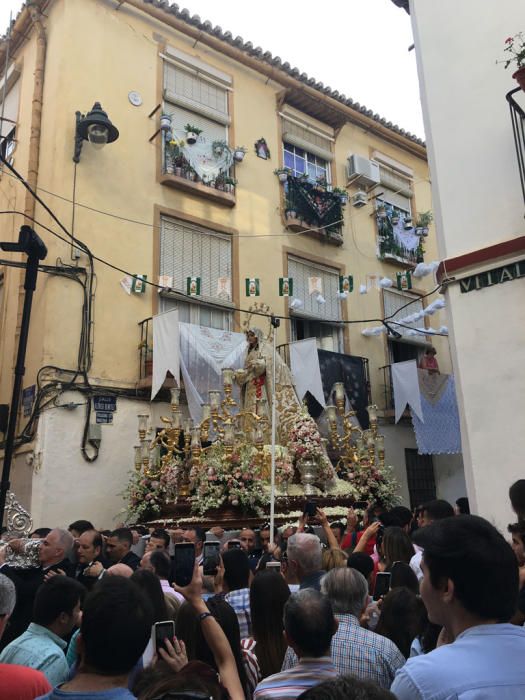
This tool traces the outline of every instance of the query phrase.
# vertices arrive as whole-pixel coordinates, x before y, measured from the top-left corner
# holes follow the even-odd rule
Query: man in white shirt
[[[447,635],[453,642],[440,647],[428,654],[409,659],[403,668],[397,672],[391,690],[399,700],[510,700],[525,696],[525,629],[507,623],[516,609],[518,594],[518,565],[512,549],[499,532],[487,521],[477,516],[461,515],[432,523],[421,532],[421,543],[424,548],[422,563],[424,576],[421,586],[421,595],[426,607],[430,622],[444,626]]]

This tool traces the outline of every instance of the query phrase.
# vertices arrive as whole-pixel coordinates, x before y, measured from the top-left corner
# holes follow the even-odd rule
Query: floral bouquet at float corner
[[[244,510],[259,512],[267,500],[257,461],[257,450],[251,446],[244,446],[236,450],[231,454],[227,454],[223,445],[215,444],[204,452],[201,463],[192,467],[190,474],[190,487],[192,512],[201,515],[212,509],[218,509],[224,506],[240,507]]]
[[[294,476],[294,469],[293,460],[287,448],[280,445],[275,445],[275,480],[276,484],[280,485],[288,483],[292,483]],[[271,465],[271,445],[265,445],[264,448],[265,461],[267,460]]]
[[[176,499],[181,465],[179,460],[173,459],[171,463],[163,465],[159,474],[154,476],[145,474],[142,470],[132,472],[127,488],[123,494],[127,501],[126,513],[128,522],[145,522],[154,514],[159,513],[163,504],[170,500]]]
[[[398,494],[398,484],[394,476],[393,470],[393,466],[385,466],[381,467],[370,464],[356,464],[348,469],[347,478],[358,493],[357,501],[366,501],[370,503],[379,503],[387,509],[389,509],[399,504],[401,500]]]

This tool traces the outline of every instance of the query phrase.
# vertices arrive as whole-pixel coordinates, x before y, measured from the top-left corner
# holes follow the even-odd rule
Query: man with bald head
[[[63,573],[69,576],[75,575],[68,557],[72,550],[74,542],[73,536],[65,529],[55,528],[40,542],[39,555],[40,566],[28,569],[19,569],[4,563],[4,559],[0,557],[1,573],[9,577],[15,583],[17,598],[16,605],[10,619],[9,624],[0,642],[0,649],[4,648],[11,641],[25,632],[31,621],[34,600],[37,590],[44,581],[55,573]],[[25,540],[12,540],[9,545],[16,551],[24,552]]]

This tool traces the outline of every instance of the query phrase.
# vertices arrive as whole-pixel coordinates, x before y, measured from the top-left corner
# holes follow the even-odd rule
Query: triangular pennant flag
[[[322,286],[322,277],[308,277],[308,290],[310,295],[314,293],[322,294],[323,291]]]
[[[410,289],[412,288],[411,275],[410,271],[406,271],[405,273],[399,273],[401,272],[396,273],[397,282],[397,286],[398,290]]]
[[[353,291],[353,276],[350,275],[346,276],[339,276],[339,293],[349,293]]]
[[[147,275],[134,275],[132,279],[131,290],[132,293],[141,294],[145,293],[146,285]]]
[[[192,296],[201,295],[201,277],[191,277],[187,277],[187,295]]]
[[[293,278],[285,277],[281,277],[279,280],[279,296],[284,297],[293,296]]]
[[[260,282],[259,278],[245,278],[246,288],[246,296],[252,297],[256,296],[260,296]]]
[[[224,299],[229,300],[231,299],[231,277],[219,277],[217,281],[217,296]]]

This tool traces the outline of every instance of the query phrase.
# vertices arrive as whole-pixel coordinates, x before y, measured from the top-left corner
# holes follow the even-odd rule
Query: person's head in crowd
[[[281,573],[283,577],[287,584],[292,585],[299,585],[299,580],[297,576],[297,573],[294,567],[290,565],[288,558],[287,550],[281,552]]]
[[[122,563],[118,563],[113,565],[108,568],[106,574],[112,576],[116,576],[124,578],[130,578],[133,573],[133,569],[129,566]]]
[[[492,524],[480,517],[460,515],[453,518],[445,518],[424,528],[422,569],[424,576],[421,586],[421,595],[427,609],[429,620],[433,623],[443,625],[454,636],[474,625],[502,622],[507,622],[515,612],[518,595],[518,568],[516,558],[510,546]]]
[[[188,661],[198,660],[208,664],[218,671],[214,657],[204,637],[198,616],[189,603],[184,602],[178,612],[175,628],[176,637],[185,643]],[[242,687],[246,689],[246,674],[242,657],[239,623],[235,612],[222,596],[212,596],[206,600],[206,605],[221,627],[228,640],[234,656]]]
[[[420,527],[425,527],[435,521],[454,516],[454,510],[452,506],[448,501],[441,499],[437,499],[426,503],[422,507],[422,518]]]
[[[326,574],[321,581],[321,591],[331,603],[334,613],[339,614],[349,614],[359,619],[368,602],[368,583],[364,576],[358,571],[352,568],[347,567],[334,569]]]
[[[417,594],[405,587],[399,587],[389,591],[382,600],[380,616],[376,627],[375,632],[391,640],[398,648],[406,659],[410,656],[411,645],[414,639],[420,635],[423,630],[425,619],[424,606]]]
[[[241,545],[242,549],[249,554],[256,548],[256,534],[252,529],[248,528],[243,528],[240,533],[239,538]]]
[[[330,648],[331,640],[338,627],[330,600],[324,595],[313,589],[303,589],[291,595],[285,605],[284,610],[284,626],[286,641],[300,659],[305,658],[317,658],[330,655]],[[341,569],[335,569],[331,573],[341,571],[350,571]]]
[[[281,533],[280,540],[281,538],[281,549],[286,551],[288,539],[296,533],[298,527],[289,525],[285,527]]]
[[[348,555],[343,551],[339,549],[325,549],[322,553],[322,569],[328,571],[334,568],[339,567],[346,567]]]
[[[346,528],[340,521],[330,523],[330,527],[335,536],[337,542],[340,547],[342,541],[344,537]]]
[[[390,588],[392,589],[402,587],[407,588],[417,595],[419,592],[419,582],[417,576],[409,564],[399,561],[391,568],[391,573]]]
[[[140,700],[169,700],[178,698],[188,700],[200,698],[210,700],[228,700],[228,693],[221,684],[217,672],[207,664],[199,661],[191,661],[174,675],[172,669],[163,662],[148,667],[139,674],[133,684],[133,694]]]
[[[261,528],[259,534],[260,543],[263,550],[263,552],[267,552],[270,544],[270,524],[266,523]],[[279,544],[280,539],[279,534],[278,526],[274,526],[274,536],[273,538],[274,544]]]
[[[98,559],[101,555],[103,547],[103,543],[102,536],[95,530],[87,530],[79,536],[78,541],[77,560],[79,564],[86,565]]]
[[[456,500],[454,510],[456,515],[464,514],[465,515],[469,515],[470,513],[469,501],[467,497],[461,497]]]
[[[182,537],[182,542],[189,542],[195,544],[195,556],[198,557],[202,554],[203,546],[206,537],[204,529],[199,527],[190,528],[191,529],[184,530]]]
[[[42,541],[39,551],[39,558],[41,565],[45,568],[52,566],[61,562],[68,557],[72,550],[74,542],[73,537],[68,531],[58,528],[54,528]]]
[[[152,532],[148,541],[146,545],[145,551],[148,552],[155,550],[167,551],[169,546],[170,541],[170,537],[166,530],[161,528],[157,528]]]
[[[133,537],[130,528],[117,528],[111,532],[106,541],[106,553],[111,562],[116,563],[120,562],[129,552],[133,541]]]
[[[408,534],[400,527],[387,527],[384,531],[381,548],[382,548],[382,557],[386,571],[390,571],[394,563],[398,561],[409,563],[414,554],[414,548],[411,540]]]
[[[161,580],[167,580],[170,578],[171,568],[171,561],[166,551],[158,550],[148,554],[153,573]]]
[[[154,622],[160,622],[169,619],[165,598],[159,579],[153,572],[142,569],[137,569],[129,579],[138,586],[143,592],[152,605],[154,618]]]
[[[417,529],[420,529],[423,525],[423,514],[424,510],[423,505],[418,505],[414,510],[414,519],[416,526]]]
[[[68,530],[75,539],[78,539],[82,533],[87,531],[95,529],[92,523],[87,520],[80,519],[75,521],[69,525]]]
[[[107,681],[111,677],[115,677],[115,686],[127,686],[127,677],[142,655],[150,638],[153,621],[153,613],[151,604],[136,584],[120,577],[104,577],[85,599],[80,632],[77,642],[77,650],[80,657],[79,672],[104,677]]]
[[[151,563],[151,555],[153,554],[153,550],[149,552],[145,552],[141,559],[139,566],[139,568],[144,570],[153,571],[153,567]]]
[[[252,574],[248,557],[245,551],[241,549],[232,549],[224,552],[222,558],[224,568],[223,587],[226,592],[244,589],[249,587]]]
[[[411,526],[413,519],[413,515],[409,508],[402,506],[394,506],[389,512],[390,516],[394,518],[398,521],[399,526],[408,534],[410,532]]]
[[[509,493],[509,497],[513,511],[515,512],[519,520],[525,520],[525,479],[519,479],[510,486]]]
[[[80,624],[81,606],[85,593],[85,588],[77,581],[69,577],[57,575],[53,577],[39,587],[36,593],[33,607],[32,622],[46,628],[61,638],[66,638],[71,634],[72,630]]]
[[[297,533],[288,539],[287,555],[289,566],[293,568],[300,582],[310,575],[321,570],[322,564],[322,559],[321,544],[319,538],[315,535],[303,533]]]
[[[111,534],[111,530],[107,529],[104,529],[99,531],[102,536],[103,536],[104,540],[108,540],[107,539]]]
[[[348,558],[346,567],[354,569],[361,573],[367,581],[370,593],[372,591],[374,568],[374,561],[369,555],[364,552],[359,552],[355,553],[352,553]]]
[[[388,690],[382,688],[372,681],[362,680],[347,674],[346,676],[341,676],[334,680],[325,681],[308,689],[298,696],[298,700],[396,700],[395,696]]]
[[[14,583],[8,577],[1,573],[0,574],[0,639],[1,639],[10,616],[14,609],[16,601],[16,592]]]
[[[38,528],[33,531],[30,536],[31,539],[43,539],[51,532],[51,528],[43,527],[42,528]]]
[[[523,566],[525,563],[525,521],[520,521],[514,524],[509,524],[508,531],[511,535],[512,539],[511,545],[517,560],[519,566]]]
[[[257,656],[262,678],[266,677],[280,671],[286,650],[286,643],[284,637],[283,613],[285,604],[290,596],[290,589],[281,575],[270,568],[256,574],[250,588],[250,608],[253,637],[256,641],[257,651]]]

